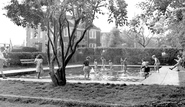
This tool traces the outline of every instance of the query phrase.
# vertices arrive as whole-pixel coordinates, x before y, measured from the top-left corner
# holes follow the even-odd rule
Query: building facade
[[[41,52],[46,52],[47,41],[48,41],[47,33],[46,31],[42,31],[40,27],[38,29],[34,29],[30,27],[27,27],[26,30],[26,46],[29,47],[35,47]],[[91,29],[86,32],[85,36],[81,42],[79,43],[78,47],[88,47],[93,48],[102,46],[101,45],[100,40],[100,36],[101,30],[95,26],[94,25]],[[64,45],[67,46],[69,41],[68,38],[68,31],[66,27],[63,32],[63,35]],[[77,32],[76,30],[75,34],[78,39],[82,34],[84,30],[83,27],[79,26],[77,29]],[[73,29],[73,25],[70,21],[70,33],[71,33]]]

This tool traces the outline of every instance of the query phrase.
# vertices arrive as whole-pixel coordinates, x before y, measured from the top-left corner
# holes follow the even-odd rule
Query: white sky
[[[0,9],[1,7],[0,14],[0,22],[1,20],[0,27],[0,43],[9,43],[10,39],[11,39],[13,45],[22,45],[26,37],[26,32],[24,28],[20,27],[19,27],[13,23],[6,17],[3,15],[3,11],[2,9],[6,4],[6,3],[10,1],[11,0],[0,0]],[[108,32],[114,27],[114,23],[108,24],[107,20],[107,16],[104,15],[103,17],[102,15],[98,17],[100,18],[96,20],[95,19],[94,23],[96,26],[100,28],[102,32]],[[134,16],[135,15],[140,12],[135,6],[135,4],[139,2],[140,1],[144,1],[142,0],[124,0],[127,2],[128,6],[128,17],[130,18]]]

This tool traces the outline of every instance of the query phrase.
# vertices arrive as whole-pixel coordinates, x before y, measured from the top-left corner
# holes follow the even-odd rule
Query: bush
[[[10,65],[21,65],[20,59],[35,59],[38,54],[42,54],[44,60],[43,61],[44,64],[47,64],[47,54],[46,53],[34,52],[30,53],[32,52],[11,52],[9,53],[8,54],[8,58],[10,58]]]
[[[21,48],[13,49],[12,48],[12,52],[38,52],[38,50],[36,48],[32,47],[19,47]]]

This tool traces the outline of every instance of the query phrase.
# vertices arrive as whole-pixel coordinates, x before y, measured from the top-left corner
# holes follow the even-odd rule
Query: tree
[[[141,46],[145,48],[149,43],[151,40],[153,36],[154,29],[148,27],[150,26],[147,24],[147,19],[148,21],[147,17],[146,17],[142,14],[143,15],[139,15],[132,19],[129,24],[130,30],[130,36],[133,36],[130,38],[134,38],[135,41],[137,41],[137,43],[141,45]],[[148,33],[146,35],[146,30],[149,32],[151,31],[151,33]]]
[[[126,9],[127,5],[124,0],[108,0],[108,2],[105,0],[24,0],[20,3],[16,0],[11,0],[10,4],[9,4],[3,8],[7,11],[5,15],[10,18],[12,22],[19,26],[23,26],[24,27],[28,26],[36,29],[40,26],[43,30],[47,31],[48,42],[47,47],[48,64],[50,69],[50,76],[52,81],[55,85],[64,86],[66,83],[66,78],[65,69],[68,63],[74,54],[76,50],[78,45],[82,40],[87,32],[93,25],[93,20],[96,18],[97,14],[106,14],[103,12],[103,8],[107,8],[109,11],[109,22],[115,21],[116,26],[120,26],[126,24],[126,18],[127,13]],[[68,32],[68,45],[65,50],[64,43],[64,39],[63,32],[66,28]],[[80,26],[84,29],[82,34],[80,37],[76,37],[76,29]],[[58,68],[55,72],[54,68],[55,61],[57,64]],[[72,21],[73,27],[72,32],[69,27],[69,26]],[[50,54],[50,50],[52,50],[52,54]],[[72,16],[69,19],[68,15]]]
[[[148,15],[154,17],[152,21],[155,23],[157,23],[162,19],[163,19],[162,23],[163,23],[165,29],[162,30],[165,31],[167,31],[166,32],[161,32],[166,36],[167,40],[166,38],[168,44],[174,47],[179,47],[179,45],[180,43],[183,48],[185,45],[185,36],[184,27],[185,29],[184,20],[185,22],[184,18],[185,2],[184,0],[147,0],[140,3],[139,2],[139,7],[140,7],[146,12],[143,14]]]
[[[121,38],[119,29],[115,28],[113,28],[110,33],[108,46],[111,47],[118,47],[122,46],[123,42],[123,39]]]

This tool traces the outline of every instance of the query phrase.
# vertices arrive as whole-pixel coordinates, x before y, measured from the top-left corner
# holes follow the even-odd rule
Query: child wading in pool
[[[90,75],[90,71],[91,67],[89,65],[89,61],[90,57],[88,57],[90,56],[86,57],[86,59],[83,64],[84,77],[85,79],[89,79]]]
[[[38,56],[36,57],[34,62],[36,63],[36,67],[37,77],[39,80],[40,76],[40,75],[43,71],[43,60],[42,55],[38,54],[40,55],[36,55]]]
[[[94,70],[97,74],[98,64],[98,63],[96,59],[94,59]]]

